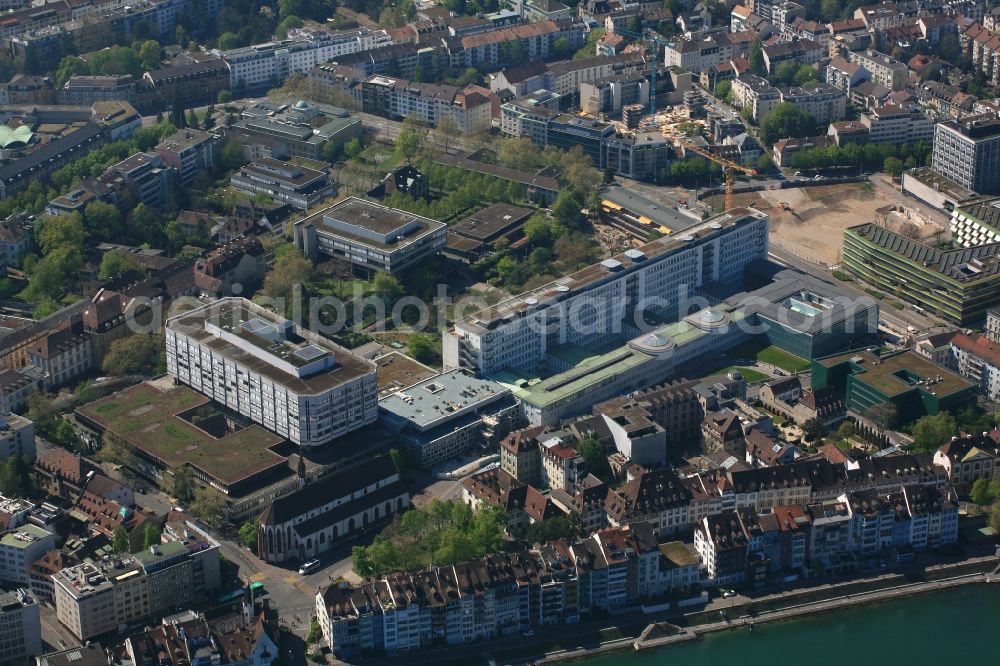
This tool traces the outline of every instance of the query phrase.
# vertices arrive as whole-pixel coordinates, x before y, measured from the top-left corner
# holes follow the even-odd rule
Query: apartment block
[[[175,171],[158,153],[143,153],[139,152],[108,168],[101,176],[101,180],[114,188],[120,200],[126,200],[133,196],[140,202],[152,208],[160,208],[164,206],[169,192],[174,185]]]
[[[468,87],[464,89],[443,84],[414,82],[376,74],[362,83],[362,108],[365,112],[396,120],[401,120],[408,117],[419,117],[434,128],[445,118],[451,118],[463,133],[472,133],[488,129],[492,121],[492,103],[488,97]]]
[[[20,664],[29,662],[43,653],[39,607],[38,602],[27,588],[18,588],[10,591],[0,591],[0,662],[7,664]]]
[[[781,102],[781,92],[766,79],[746,72],[732,80],[731,88],[736,106],[750,109],[752,119],[758,123],[767,115]]]
[[[780,95],[781,102],[792,103],[801,110],[812,115],[818,123],[826,123],[841,119],[845,116],[847,99],[843,91],[829,84],[820,82],[804,87],[795,86],[781,90]]]
[[[1000,344],[983,335],[974,333],[966,334],[959,333],[952,338],[950,345],[951,352],[957,362],[957,367],[960,374],[977,385],[981,394],[992,400],[1000,399]]]
[[[339,658],[372,652],[396,653],[426,648],[435,644],[460,645],[510,635],[523,630],[578,621],[594,609],[612,610],[659,599],[666,593],[686,591],[695,584],[697,560],[683,543],[659,545],[648,526],[602,529],[580,543],[549,542],[526,552],[492,555],[480,559],[409,574],[395,574],[356,586],[339,582],[319,589],[316,596],[316,614],[325,642]]]
[[[116,554],[62,569],[54,575],[56,615],[59,621],[81,641],[85,641],[162,615],[171,609],[211,595],[219,588],[218,563],[219,556],[217,543],[200,542],[188,545],[175,541],[153,546],[135,555]],[[199,588],[194,585],[196,567],[201,573]],[[214,575],[205,576],[205,571],[214,571]],[[214,562],[214,570],[208,567]]]
[[[330,149],[339,149],[350,140],[361,137],[362,130],[360,118],[352,117],[346,110],[301,100],[292,105],[271,103],[262,100],[244,109],[239,120],[225,131],[243,144],[246,157],[252,160],[267,157],[282,159],[298,157],[314,160],[329,160],[325,156]]]
[[[981,194],[1000,194],[1000,120],[991,114],[979,114],[939,123],[935,128],[932,164],[935,171],[965,188]]]
[[[304,447],[318,446],[374,422],[377,417],[375,367],[369,362],[266,309],[240,298],[225,298],[167,319],[166,327],[167,370],[175,379],[272,431]]]
[[[277,85],[291,74],[306,72],[315,66],[326,62],[338,56],[391,44],[391,38],[383,31],[370,31],[362,29],[337,35],[320,30],[305,34],[299,34],[291,39],[239,48],[215,53],[225,60],[230,70],[230,89],[234,91],[252,90]]]
[[[6,416],[0,416],[0,461],[6,461],[16,456],[20,456],[30,463],[36,458],[36,452],[33,422],[26,418],[9,412]]]
[[[872,109],[868,114],[863,114],[860,120],[863,126],[868,127],[867,142],[876,144],[889,143],[900,145],[917,143],[922,142],[930,144],[934,141],[935,123],[921,112],[894,105],[888,105]]]
[[[56,548],[56,535],[32,524],[24,523],[5,532],[0,539],[0,579],[9,582],[28,587],[30,583],[29,569],[32,564],[50,550]]]
[[[871,50],[865,51],[847,51],[846,56],[848,61],[859,65],[871,74],[871,80],[894,91],[903,90],[909,77],[909,71],[906,65],[885,54]]]
[[[164,162],[175,170],[182,185],[190,184],[199,173],[213,170],[217,163],[221,142],[218,136],[196,129],[186,128],[164,139],[154,148],[154,152],[162,158]]]

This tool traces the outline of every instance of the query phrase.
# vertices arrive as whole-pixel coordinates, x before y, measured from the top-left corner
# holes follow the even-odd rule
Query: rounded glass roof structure
[[[34,135],[30,127],[23,125],[13,129],[6,125],[0,125],[0,149],[7,149],[24,146],[30,142]]]

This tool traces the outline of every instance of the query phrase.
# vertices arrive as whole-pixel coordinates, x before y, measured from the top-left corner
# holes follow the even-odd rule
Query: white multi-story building
[[[638,308],[677,319],[680,307],[695,290],[710,283],[732,283],[741,279],[744,267],[754,260],[766,258],[768,250],[768,216],[753,209],[737,208],[687,229],[680,235],[667,236],[564,277],[536,289],[505,300],[461,320],[443,334],[444,368],[464,367],[488,376],[505,368],[524,370],[536,368],[548,351],[562,344],[586,345],[591,348],[606,347],[620,339],[627,314]]]
[[[9,581],[26,586],[30,584],[29,567],[46,553],[56,547],[56,540],[55,535],[33,524],[23,524],[6,532],[0,539],[0,580]]]
[[[818,123],[826,123],[838,120],[845,116],[847,99],[843,91],[827,83],[819,82],[803,87],[795,86],[781,90],[781,101],[791,103],[803,111],[811,114]]]
[[[981,334],[963,334],[959,333],[953,337],[950,344],[952,353],[956,360],[959,372],[965,377],[976,382],[982,394],[992,400],[1000,399],[1000,344]]]
[[[870,113],[861,116],[861,123],[868,128],[868,143],[891,143],[899,145],[924,142],[930,145],[934,138],[934,124],[928,117],[917,111],[909,110],[893,104],[873,109]]]
[[[42,653],[41,629],[39,607],[36,600],[27,589],[21,588],[7,592],[0,592],[0,664],[21,664]]]
[[[420,118],[434,128],[447,118],[451,118],[462,133],[472,133],[489,129],[492,123],[492,104],[488,97],[475,90],[464,89],[444,84],[415,82],[381,75],[373,75],[362,83],[363,108],[366,112],[397,120],[409,117]]]
[[[36,456],[36,450],[34,438],[34,423],[26,418],[9,412],[6,416],[0,416],[0,461],[5,461],[15,456],[22,456],[29,462],[34,460]]]
[[[378,415],[375,368],[372,363],[291,322],[245,299],[226,298],[169,318],[166,325],[167,370],[175,379],[301,446],[314,447],[374,422]]]
[[[898,61],[888,55],[872,50],[847,52],[847,57],[850,62],[858,64],[866,70],[871,73],[871,78],[874,82],[887,87],[895,91],[903,90],[909,77],[909,70],[906,64]]]
[[[384,30],[359,29],[335,33],[319,30],[299,30],[292,33],[289,39],[219,52],[213,51],[228,63],[230,70],[230,84],[233,90],[246,90],[279,83],[290,74],[305,72],[315,66],[340,56],[391,44],[392,40]]]

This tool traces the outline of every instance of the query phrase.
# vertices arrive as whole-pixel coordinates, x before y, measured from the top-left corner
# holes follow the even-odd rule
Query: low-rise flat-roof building
[[[248,158],[274,157],[280,159],[299,157],[316,160],[323,159],[328,147],[339,148],[352,139],[360,137],[362,133],[361,120],[352,116],[346,110],[301,100],[292,105],[260,101],[246,108],[241,115],[241,120],[227,128],[227,135],[234,137],[242,143]]]
[[[253,195],[267,195],[277,202],[286,203],[300,210],[305,210],[334,195],[335,187],[330,181],[327,173],[272,158],[262,158],[242,167],[231,176],[230,183],[237,192]]]
[[[523,228],[533,210],[505,203],[496,203],[471,215],[448,228],[447,244],[443,252],[446,256],[462,261],[473,263],[489,252],[496,241],[502,237],[513,243],[523,237]]]
[[[627,233],[640,240],[645,241],[652,235],[668,235],[682,232],[700,223],[702,218],[694,211],[682,207],[670,208],[652,201],[635,191],[619,186],[608,186],[601,191],[600,217],[602,221]]]
[[[169,318],[166,324],[167,370],[174,378],[299,445],[309,447],[323,445],[340,436],[374,422],[377,417],[375,368],[370,362],[268,310],[241,298],[226,298]]]
[[[814,360],[812,364],[812,386],[814,390],[830,388],[843,397],[849,409],[864,415],[873,406],[892,403],[898,412],[898,424],[907,424],[924,415],[934,415],[944,411],[955,414],[975,400],[977,387],[956,373],[936,364],[909,350],[893,353],[881,354],[870,349],[861,349]]]
[[[518,408],[508,389],[500,384],[484,379],[478,379],[456,369],[419,382],[382,399],[379,404],[382,423],[395,434],[411,459],[425,467],[431,467],[455,457],[475,445],[488,445],[505,437],[518,420]]]
[[[342,259],[367,273],[379,271],[395,274],[403,273],[421,260],[441,250],[446,244],[447,225],[421,216],[352,197],[294,223],[295,245],[307,256],[315,259],[321,255]]]

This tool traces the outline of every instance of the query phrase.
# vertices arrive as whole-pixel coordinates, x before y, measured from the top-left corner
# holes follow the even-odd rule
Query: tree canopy
[[[352,549],[352,561],[357,574],[364,577],[380,576],[393,571],[415,571],[428,566],[453,564],[469,560],[502,550],[505,541],[504,514],[498,507],[487,506],[474,513],[469,506],[459,502],[436,499],[427,506],[416,508],[396,516],[391,524],[367,547],[357,546]]]

